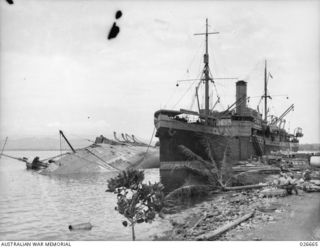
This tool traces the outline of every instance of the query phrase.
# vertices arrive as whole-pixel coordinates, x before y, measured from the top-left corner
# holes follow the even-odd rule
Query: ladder
[[[252,135],[252,140],[254,148],[258,156],[262,156],[263,154],[263,149],[260,143],[259,143],[258,139],[256,135]]]

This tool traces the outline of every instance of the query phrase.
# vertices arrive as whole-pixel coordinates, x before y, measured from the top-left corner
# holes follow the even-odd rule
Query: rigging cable
[[[175,108],[176,106],[184,97],[194,84],[194,83],[198,81],[195,80],[189,87],[185,93],[180,98],[172,108]],[[199,72],[196,78],[200,78],[200,80],[201,80],[203,72],[202,68],[201,70],[202,66],[202,63],[203,62],[199,61],[198,70]],[[201,42],[201,46],[200,47],[204,46]]]
[[[221,99],[221,98],[218,92],[215,82],[212,80],[213,82],[214,88],[216,92],[217,97],[220,99]],[[225,109],[223,105],[219,99],[219,102],[218,102],[221,106],[224,110]],[[212,79],[213,77],[212,73],[209,67],[209,72]]]
[[[146,151],[142,159],[139,163],[142,163],[140,162],[144,161],[145,158],[151,145],[153,138],[156,128],[157,127],[154,127],[151,138]]]
[[[108,166],[114,169],[119,171],[121,169],[116,168],[108,163],[100,157],[91,151],[87,148],[85,148],[85,150],[100,160]]]
[[[172,108],[174,108],[178,105],[176,104],[180,104],[179,103],[185,96],[189,91],[193,85],[194,85],[196,81],[195,81],[191,84],[190,85],[187,89],[186,91],[179,99],[174,105]]]
[[[193,109],[196,98],[196,95],[194,95],[192,99],[191,104],[189,108],[191,111]]]
[[[2,155],[8,139],[8,137],[6,137],[4,144],[1,151],[0,157],[1,159],[1,155]]]
[[[61,135],[59,132],[60,146],[60,156],[62,156],[62,144]],[[61,165],[61,163],[58,164]]]
[[[197,85],[195,89],[195,95],[194,93],[193,97],[191,101],[191,104],[189,109],[191,110],[193,109],[197,96],[199,99],[199,87],[202,81],[201,78],[202,78],[202,74],[201,76],[199,73],[198,78],[200,77],[200,80]],[[194,83],[197,82],[195,79]]]
[[[187,68],[187,72],[182,75],[183,78],[186,73],[188,74],[190,69],[192,65],[195,60],[196,56],[201,48],[203,47],[203,43],[201,42],[193,56],[189,65]],[[172,93],[168,98],[164,106],[165,109],[166,107],[175,94],[177,90],[177,87],[175,87],[174,91]]]
[[[153,138],[156,128],[157,127],[154,127],[152,135],[149,143],[147,148],[146,153],[148,152],[149,148],[151,145]]]
[[[168,98],[164,106],[165,109],[166,107],[167,106],[169,102],[175,94],[177,90],[177,87],[175,87],[173,91],[169,97]]]
[[[199,55],[199,51],[203,46],[204,48],[204,44],[201,42],[200,41],[200,45],[197,49],[191,61],[191,62],[187,68],[187,70],[188,72],[191,67],[193,63],[194,62],[197,55],[198,53]]]

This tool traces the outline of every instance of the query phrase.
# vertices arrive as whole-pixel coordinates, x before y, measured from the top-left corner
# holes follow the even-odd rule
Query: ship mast
[[[270,95],[269,96],[267,91],[268,79],[267,64],[267,60],[265,60],[265,64],[264,77],[264,93],[262,97],[263,99],[264,97],[264,120],[267,124],[267,117],[268,111],[267,100],[268,98],[272,99]],[[269,74],[270,76],[270,73]]]
[[[204,68],[203,72],[204,74],[205,92],[205,123],[208,124],[209,108],[209,101],[210,103],[209,94],[209,81],[213,81],[212,77],[211,79],[210,76],[209,62],[208,45],[208,35],[211,34],[217,34],[220,32],[208,32],[208,20],[206,17],[206,32],[204,33],[197,33],[194,35],[205,35],[206,48],[204,56]]]
[[[210,80],[209,73],[209,62],[208,45],[208,19],[206,19],[206,34],[205,38],[206,44],[206,50],[204,56],[204,61],[205,67],[204,65],[205,85],[205,113],[206,123],[208,123],[209,109],[209,78]]]
[[[268,98],[267,93],[267,62],[265,59],[265,64],[264,79],[264,102],[265,100],[264,108],[265,106],[264,115],[264,121],[267,122],[267,96]]]

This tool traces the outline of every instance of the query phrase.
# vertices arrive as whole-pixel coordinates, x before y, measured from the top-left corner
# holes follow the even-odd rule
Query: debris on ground
[[[286,190],[285,189],[275,188],[267,188],[261,191],[259,196],[262,197],[283,197],[287,195],[288,194]]]
[[[170,218],[173,230],[166,238],[168,240],[187,240],[206,239],[203,237],[211,237],[207,239],[214,239],[219,238],[220,231],[228,227],[225,231],[221,232],[221,234],[231,228],[246,229],[248,230],[258,223],[272,221],[275,219],[269,216],[266,211],[262,211],[262,207],[283,211],[281,205],[274,204],[274,199],[268,198],[260,198],[262,189],[255,189],[238,192],[231,192],[223,193],[212,196],[212,201],[200,203],[193,207],[188,209],[185,209],[182,215],[180,211],[167,217]],[[252,219],[246,219],[240,222],[236,225],[229,227],[230,223],[234,223],[242,217],[246,216],[255,211],[254,218]],[[210,235],[208,236],[208,233],[214,234],[219,233],[213,237]]]
[[[197,240],[213,240],[223,233],[236,226],[252,217],[254,215],[255,211],[252,211],[252,212],[241,217],[231,222],[226,224],[219,228],[211,232],[197,236],[196,239]]]
[[[235,237],[229,236],[228,232],[232,233],[240,231],[247,232],[251,230],[267,224],[276,223],[283,214],[287,213],[290,204],[284,204],[282,198],[293,197],[298,197],[297,200],[303,199],[304,195],[303,191],[308,192],[320,192],[320,172],[307,169],[302,170],[291,170],[277,174],[267,175],[261,187],[253,187],[247,186],[233,187],[234,191],[221,191],[210,196],[206,202],[199,203],[190,208],[185,209],[181,212],[176,204],[171,203],[175,211],[166,217],[170,219],[173,228],[172,232],[166,234],[165,240],[224,240],[235,239]],[[243,167],[254,167],[245,163],[241,163],[236,166]],[[252,237],[252,240],[261,240],[261,237]],[[240,234],[236,239],[242,239]]]

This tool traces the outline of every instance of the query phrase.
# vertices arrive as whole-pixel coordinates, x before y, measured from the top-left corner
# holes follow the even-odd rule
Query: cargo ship
[[[271,97],[268,93],[267,88],[269,76],[267,68],[267,61],[265,61],[264,76],[264,94],[260,97],[264,102],[264,115],[257,110],[248,107],[247,102],[249,98],[247,95],[247,89],[248,83],[242,80],[235,82],[236,92],[236,101],[223,111],[217,111],[208,106],[214,105],[210,96],[210,84],[215,84],[215,79],[212,75],[209,65],[208,42],[208,36],[217,32],[208,33],[208,20],[206,20],[206,32],[197,35],[205,35],[205,52],[203,58],[204,65],[201,78],[199,79],[199,83],[195,90],[195,96],[197,97],[198,111],[183,109],[176,110],[160,109],[154,113],[154,122],[156,130],[156,137],[158,137],[160,142],[160,173],[170,170],[178,163],[185,163],[188,159],[184,153],[178,148],[181,144],[203,158],[208,159],[207,153],[202,141],[204,137],[209,140],[213,145],[216,159],[222,159],[227,145],[229,148],[229,155],[233,161],[246,160],[253,157],[258,157],[275,152],[284,151],[298,151],[299,143],[299,138],[303,136],[301,127],[295,129],[294,133],[290,133],[285,130],[285,116],[294,109],[294,105],[289,106],[279,117],[273,116],[268,113],[268,101]],[[200,109],[198,88],[200,84],[204,84],[204,109]]]

